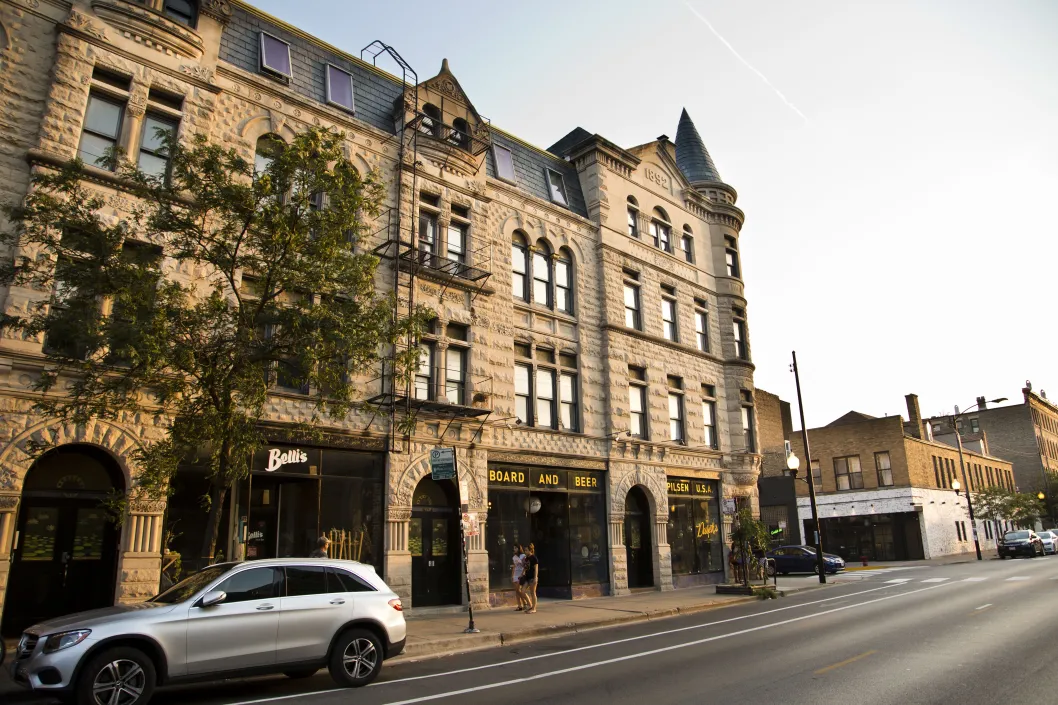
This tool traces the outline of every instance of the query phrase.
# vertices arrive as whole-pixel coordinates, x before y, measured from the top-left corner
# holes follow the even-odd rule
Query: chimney
[[[905,397],[909,417],[909,421],[912,427],[911,432],[913,437],[923,439],[923,424],[917,394],[907,394]]]
[[[979,410],[983,410],[987,409],[987,402],[986,397],[982,396],[976,397],[977,406]]]

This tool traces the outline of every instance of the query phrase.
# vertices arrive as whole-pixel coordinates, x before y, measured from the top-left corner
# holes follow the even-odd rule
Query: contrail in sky
[[[689,3],[685,0],[685,4],[688,8],[698,19],[702,21],[724,46],[743,64],[760,78],[766,85],[772,89],[787,106],[808,123],[808,118],[777,88],[770,82],[766,76],[753,66],[735,50],[733,46],[716,30],[712,24]]]

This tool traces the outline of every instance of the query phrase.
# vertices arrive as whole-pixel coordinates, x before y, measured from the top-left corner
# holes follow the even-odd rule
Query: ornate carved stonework
[[[0,495],[0,511],[14,511],[17,507],[19,503],[19,496],[15,495]]]
[[[120,0],[93,0],[92,7],[98,16],[127,38],[170,55],[179,55],[194,59],[200,59],[204,51],[204,43],[201,37],[193,30],[137,3]]]
[[[411,514],[411,509],[407,508],[389,507],[386,518],[389,523],[401,522],[410,520]]]
[[[70,15],[65,24],[72,29],[82,32],[103,40],[108,39],[106,29],[98,25],[88,16],[76,10],[72,10]]]
[[[211,68],[195,64],[185,64],[180,67],[181,72],[191,77],[208,83],[213,85],[217,84],[213,69]]]
[[[203,0],[200,4],[200,12],[204,15],[209,16],[222,22],[226,22],[232,17],[232,9],[230,3],[225,0]]]
[[[519,464],[540,465],[552,467],[560,467],[605,470],[605,461],[585,458],[570,458],[547,455],[489,452],[489,462],[502,462]]]
[[[159,514],[163,513],[166,507],[166,502],[163,500],[139,500],[130,502],[129,507],[130,514]]]

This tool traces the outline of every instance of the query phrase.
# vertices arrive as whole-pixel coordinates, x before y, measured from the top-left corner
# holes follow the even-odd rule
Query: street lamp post
[[[796,351],[792,351],[792,370],[795,376],[795,380],[804,453],[809,463],[807,475],[813,527],[815,532],[815,542],[818,578],[821,584],[826,584],[826,574],[823,555],[821,534],[816,499],[814,480],[811,468],[811,454],[805,421],[796,355]]]
[[[955,413],[951,418],[952,429],[956,435],[961,474],[967,491],[966,496],[969,517],[972,529],[977,561],[983,560],[980,545],[978,533],[975,520],[972,497],[970,490],[971,486],[968,481],[964,458],[964,451],[957,422],[960,417],[979,407],[982,402],[979,401],[961,413],[956,406]],[[1007,398],[996,398],[988,403],[1000,403],[1007,400]]]

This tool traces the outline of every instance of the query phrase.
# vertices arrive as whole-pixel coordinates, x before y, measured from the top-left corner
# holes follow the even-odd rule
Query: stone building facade
[[[957,449],[926,437],[916,395],[907,395],[910,430],[905,430],[905,421],[899,416],[879,418],[853,411],[826,426],[807,431],[813,456],[809,464],[815,476],[818,512],[825,551],[836,553],[849,560],[899,560],[936,557],[974,551],[973,539],[975,530],[984,549],[993,548],[997,528],[978,515],[976,529],[969,521],[965,489],[955,492],[954,480],[973,492],[995,485],[1013,488],[1012,464],[1005,460],[965,449],[966,477],[962,473]],[[812,536],[810,503],[806,483],[797,482],[798,512],[806,536]],[[798,432],[791,437],[793,452],[804,461],[804,445]]]
[[[1049,487],[1058,472],[1058,405],[1048,399],[1044,390],[1034,391],[1030,382],[1025,384],[1022,403],[990,407],[985,397],[977,397],[978,406],[963,414],[958,421],[959,431],[964,444],[977,438],[979,443],[984,443],[991,453],[1012,460],[1016,486],[1023,492],[1051,491]],[[950,445],[956,444],[950,416],[937,416],[926,419],[934,438]],[[1048,500],[1049,513],[1053,512],[1053,500]]]
[[[268,444],[254,460],[252,476],[231,491],[218,556],[198,557],[195,531],[203,479],[190,470],[178,473],[170,501],[136,501],[119,527],[93,511],[102,492],[133,488],[138,473],[132,450],[161,437],[157,419],[146,415],[70,428],[34,413],[31,384],[42,366],[41,341],[5,336],[0,343],[0,594],[9,631],[39,584],[72,565],[97,570],[99,589],[69,608],[143,599],[156,591],[166,542],[190,569],[210,560],[302,554],[320,533],[330,533],[341,556],[371,562],[411,607],[465,603],[458,529],[461,511],[475,515],[478,532],[467,540],[470,599],[479,607],[509,600],[511,545],[534,541],[542,558],[541,593],[569,597],[720,581],[724,573],[722,498],[741,496],[755,506],[760,461],[749,337],[738,244],[743,217],[686,111],[675,135],[625,149],[579,127],[545,151],[483,121],[446,62],[434,77],[419,81],[391,48],[373,43],[364,55],[395,67],[396,76],[241,2],[200,0],[191,16],[164,0],[0,0],[0,197],[11,203],[25,197],[32,174],[91,151],[101,135],[136,160],[152,119],[174,126],[181,142],[201,133],[253,159],[260,139],[287,139],[314,124],[345,132],[348,159],[362,172],[378,170],[388,187],[382,215],[359,246],[383,258],[379,287],[396,290],[401,305],[426,303],[438,318],[419,344],[427,352],[413,388],[405,389],[382,368],[362,380],[371,408],[324,429],[323,441],[306,442],[290,435],[291,423],[307,418],[310,404],[296,390],[276,389],[268,404]],[[91,187],[107,199],[107,217],[118,221],[132,205],[112,173],[89,166]],[[454,447],[460,481],[432,481],[430,451]],[[13,289],[2,292],[6,312],[21,312],[50,292]],[[58,598],[76,592],[59,581]],[[168,277],[195,276],[168,266]],[[81,546],[72,560],[65,544]]]

